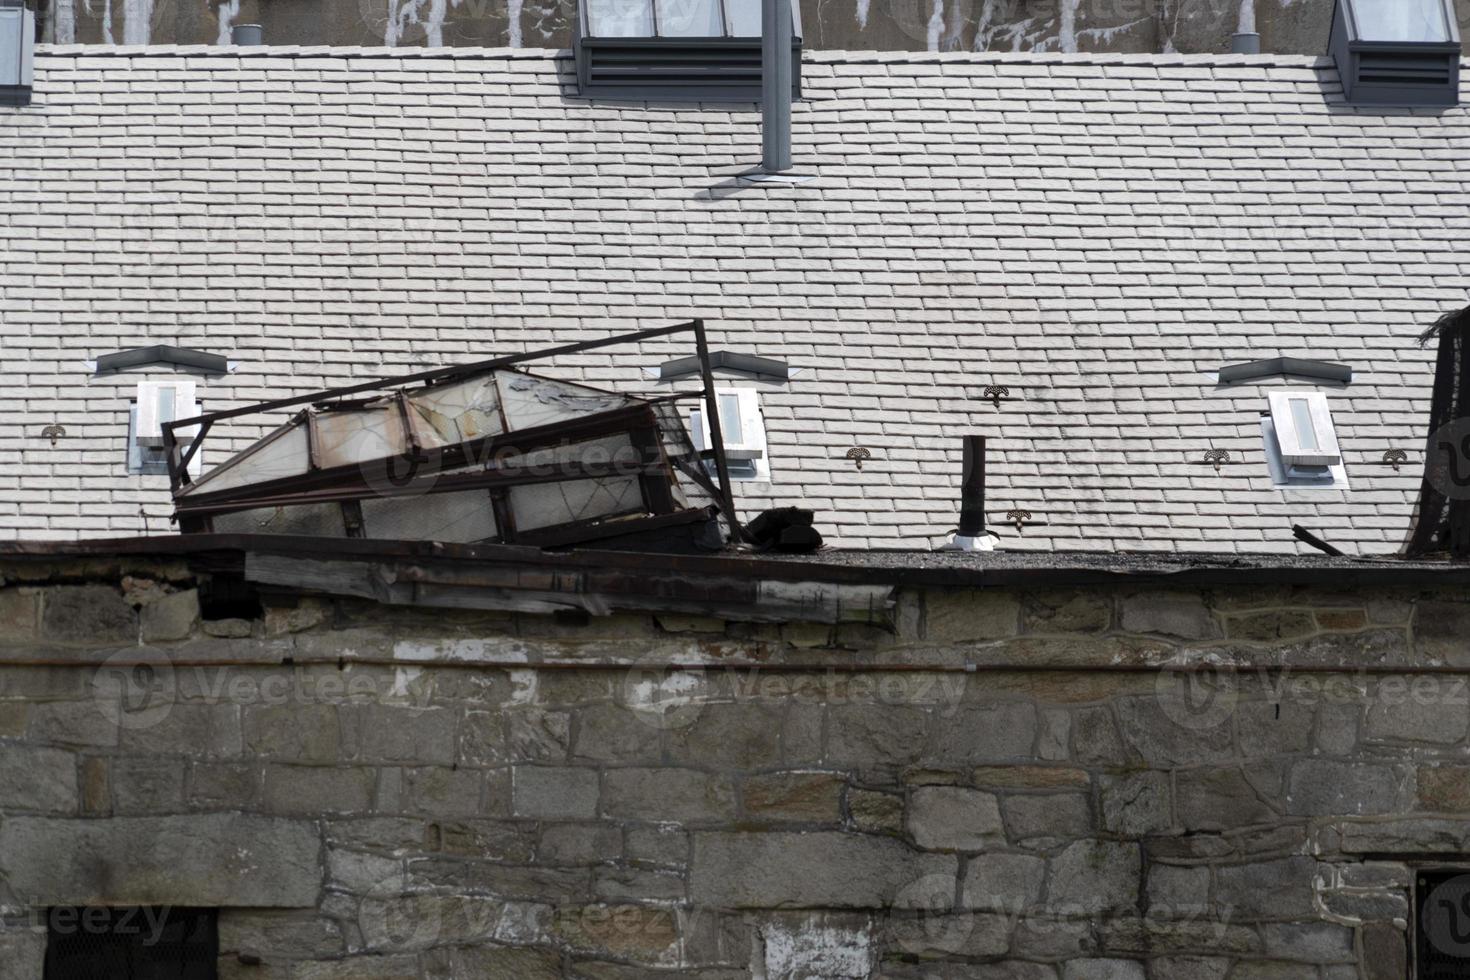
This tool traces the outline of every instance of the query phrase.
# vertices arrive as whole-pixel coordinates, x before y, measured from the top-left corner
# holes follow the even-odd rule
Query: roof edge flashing
[[[207,375],[226,375],[231,368],[225,356],[197,350],[165,345],[135,348],[99,356],[95,363],[94,374],[99,377],[157,365],[170,365],[192,372]]]
[[[1297,378],[1322,383],[1346,385],[1352,383],[1353,371],[1350,365],[1317,360],[1288,357],[1273,358],[1224,366],[1218,371],[1218,385],[1251,383],[1255,381]]]

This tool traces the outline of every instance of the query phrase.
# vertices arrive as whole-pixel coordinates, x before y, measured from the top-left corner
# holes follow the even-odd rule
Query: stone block
[[[1079,768],[1060,766],[1009,765],[976,767],[972,772],[973,782],[980,788],[1010,790],[1086,789],[1091,781],[1087,771]]]
[[[686,769],[633,768],[608,770],[604,776],[602,807],[604,815],[609,818],[691,823],[730,821],[736,818],[736,796],[732,782],[728,777]]]
[[[683,867],[687,865],[689,856],[688,833],[676,827],[664,826],[648,827],[629,827],[626,832],[625,853],[629,860],[669,867]]]
[[[563,762],[567,760],[570,746],[571,715],[566,712],[524,707],[500,711],[506,720],[508,753],[511,760],[518,762]]]
[[[472,947],[458,948],[452,951],[450,977],[480,980],[559,980],[563,976],[559,954],[550,951],[481,945]]]
[[[175,702],[157,710],[150,708],[137,714],[123,713],[120,744],[124,751],[139,754],[183,754],[199,757],[222,758],[238,758],[242,751],[241,707],[232,703],[214,703],[204,704]]]
[[[982,850],[1004,839],[1004,828],[996,796],[990,793],[958,787],[932,786],[913,790],[908,804],[907,827],[917,846],[933,850]]]
[[[343,756],[342,736],[337,707],[331,704],[289,703],[266,705],[248,705],[243,708],[242,723],[244,745],[249,754],[284,762],[307,763],[335,763]]]
[[[1130,754],[1121,737],[1111,711],[1105,707],[1091,707],[1078,710],[1074,714],[1072,728],[1072,757],[1080,763],[1088,765],[1124,765],[1130,760]]]
[[[305,815],[367,813],[373,808],[376,771],[366,767],[335,768],[285,765],[270,765],[265,768],[263,798],[265,807],[273,813]]]
[[[1324,759],[1305,759],[1294,763],[1288,771],[1284,808],[1288,814],[1307,816],[1389,814],[1401,812],[1408,781],[1407,773],[1398,767],[1374,763],[1357,763]]]
[[[923,755],[928,718],[925,711],[917,707],[861,704],[845,704],[832,707],[829,712],[828,757],[833,764],[863,769],[912,764]]]
[[[550,824],[542,829],[536,852],[538,861],[554,865],[590,865],[619,859],[622,855],[622,834],[618,827],[602,824]]]
[[[844,785],[842,778],[829,773],[815,772],[782,772],[749,777],[742,784],[742,796],[745,815],[758,820],[812,823],[835,823],[841,820],[841,796]]]
[[[1122,737],[1132,750],[1152,765],[1160,767],[1186,766],[1225,761],[1233,756],[1230,714],[1223,706],[1213,706],[1196,712],[1186,700],[1168,693],[1155,697],[1134,697],[1118,699],[1116,706]]]
[[[872,833],[898,834],[903,831],[904,798],[898,794],[854,788],[849,788],[847,800],[848,811],[853,825],[856,829]]]
[[[0,800],[6,813],[27,812],[68,814],[77,812],[79,799],[77,758],[72,754],[58,749],[12,745],[0,750]]]
[[[120,731],[118,705],[110,700],[93,699],[84,701],[58,701],[37,703],[30,706],[27,733],[29,741],[55,745],[82,747],[114,747],[119,743]]]
[[[192,633],[199,618],[198,591],[193,589],[169,594],[141,608],[141,633],[143,642],[148,643],[177,641],[187,639]]]
[[[1216,874],[1216,904],[1234,920],[1266,919],[1277,920],[1294,917],[1315,918],[1313,899],[1313,881],[1318,863],[1311,857],[1290,857],[1242,865],[1219,867]]]
[[[512,761],[516,758],[509,749],[506,731],[506,719],[503,711],[467,711],[462,717],[459,728],[458,765],[480,767],[492,766]]]
[[[40,600],[38,591],[30,588],[0,588],[0,645],[28,641],[34,638],[39,624],[39,612]]]
[[[1037,709],[1028,703],[1007,702],[984,705],[968,705],[950,714],[940,714],[935,717],[929,755],[937,762],[973,765],[994,762],[1035,759],[1034,747],[1038,729]]]
[[[1013,794],[1002,799],[1002,810],[1010,839],[1019,841],[1040,838],[1071,838],[1086,837],[1093,831],[1091,815],[1087,797],[1079,793]]]
[[[1422,765],[1417,769],[1416,786],[1419,808],[1425,810],[1461,813],[1470,811],[1470,766],[1452,765]]]
[[[418,765],[452,765],[455,761],[455,712],[446,708],[421,708],[391,705],[370,704],[341,709],[341,715],[349,753],[359,760],[373,764],[394,763]]]
[[[225,954],[243,952],[259,954],[268,951],[272,957],[307,958],[326,958],[341,954],[343,950],[342,926],[315,910],[227,909],[220,910],[218,921],[219,949]]]
[[[1354,958],[1354,934],[1352,928],[1328,922],[1295,922],[1291,923],[1267,923],[1262,927],[1266,954],[1272,958],[1297,960],[1305,963],[1322,964],[1336,962],[1351,962]]]
[[[538,819],[565,820],[589,819],[597,815],[599,791],[599,778],[597,770],[565,767],[516,766],[512,776],[512,811],[517,816]]]
[[[1152,835],[1166,832],[1174,825],[1170,807],[1169,776],[1164,772],[1142,772],[1123,776],[1105,775],[1100,778],[1100,799],[1103,829],[1110,833],[1131,837]]]
[[[652,869],[610,866],[602,865],[594,870],[593,894],[596,899],[607,901],[684,901],[686,894],[686,884],[681,872],[669,869]]]
[[[1106,597],[1091,590],[1081,591],[1027,594],[1023,600],[1022,613],[1022,630],[1027,633],[1083,634],[1104,632],[1111,626],[1112,604]]]
[[[117,643],[136,643],[139,637],[137,614],[116,588],[100,585],[77,585],[73,586],[55,586],[45,590],[42,597],[42,625],[44,634],[53,641],[88,645],[94,647]]]
[[[578,709],[573,758],[628,764],[652,764],[660,761],[662,727],[655,716],[645,715],[621,704],[600,704]]]
[[[1052,860],[1047,895],[1047,908],[1052,914],[1066,916],[1092,915],[1103,911],[1126,911],[1137,904],[1141,875],[1141,857],[1137,845],[1103,840],[1081,840],[1070,844]]]
[[[1144,965],[1140,962],[1130,960],[1095,958],[1073,960],[1063,965],[1062,980],[1146,980]]]
[[[536,841],[535,828],[523,823],[510,823],[503,819],[464,818],[455,820],[445,820],[434,825],[439,833],[438,851],[447,855],[460,855],[477,859],[519,863],[530,863],[535,853]]]
[[[1010,919],[1001,915],[978,915],[971,912],[920,912],[912,915],[890,915],[885,921],[882,942],[891,960],[895,955],[906,958],[917,958],[922,961],[955,958],[995,957],[1006,954],[1010,947]],[[827,976],[818,972],[799,976]],[[872,975],[886,978],[887,971]]]
[[[291,908],[316,906],[323,879],[320,833],[315,822],[233,813],[213,813],[187,816],[117,817],[103,821],[10,816],[0,826],[0,868],[15,894],[31,905],[154,905]]]
[[[99,757],[85,757],[81,760],[80,775],[81,799],[81,813],[85,816],[102,816],[110,814],[112,805],[108,759]]]
[[[901,892],[929,874],[955,878],[958,868],[955,856],[918,853],[894,838],[832,832],[795,833],[783,832],[757,833],[702,832],[694,835],[689,894],[696,904],[735,908],[886,908]]]
[[[681,935],[675,910],[641,905],[597,904],[576,906],[564,905],[555,909],[551,918],[550,928],[555,938],[572,951],[592,956],[630,960],[635,963],[672,965],[677,961]],[[649,971],[635,969],[634,976],[647,975]]]
[[[704,704],[690,724],[670,730],[670,751],[674,761],[692,765],[750,770],[768,769],[779,763],[780,716],[775,708],[748,701]]]
[[[1176,806],[1179,820],[1184,829],[1190,831],[1233,831],[1247,826],[1274,821],[1278,815],[1259,795],[1242,770],[1232,769],[1204,769],[1181,772],[1177,778],[1177,795]]]
[[[924,594],[923,638],[935,643],[983,642],[1017,636],[1019,631],[1020,601],[1012,593],[993,590],[956,590],[952,591],[930,590]]]
[[[1316,621],[1310,611],[1298,609],[1278,609],[1226,616],[1226,636],[1230,639],[1253,643],[1270,644],[1309,636],[1317,631]]]
[[[1147,965],[1148,980],[1225,980],[1232,961],[1223,957],[1187,956],[1167,956],[1151,959]]]
[[[1275,960],[1246,960],[1238,963],[1228,976],[1230,980],[1302,980],[1302,964]]]
[[[1121,602],[1120,617],[1121,627],[1126,632],[1152,634],[1188,639],[1211,639],[1221,636],[1221,630],[1199,593],[1186,591],[1147,591],[1124,596]]]
[[[36,980],[44,975],[44,962],[47,943],[45,930],[8,927],[6,932],[0,936],[0,980]]]
[[[1027,854],[989,852],[972,858],[967,862],[961,894],[961,903],[965,908],[1018,914],[1034,909],[1040,900],[1047,865],[1042,858]]]
[[[1348,854],[1446,854],[1470,850],[1470,819],[1407,818],[1373,823],[1347,822],[1339,827],[1341,851]]]
[[[110,781],[114,811],[120,814],[164,813],[183,810],[184,790],[184,763],[176,758],[147,758],[125,757],[111,760]]]
[[[1322,753],[1341,756],[1350,754],[1357,747],[1359,719],[1363,712],[1361,705],[1354,703],[1328,703],[1322,705],[1318,712],[1316,746]]]
[[[1389,922],[1369,922],[1360,929],[1362,950],[1361,969],[1362,980],[1400,980],[1407,975],[1407,945],[1404,931]]]
[[[1205,867],[1189,867],[1153,864],[1148,869],[1146,888],[1150,917],[1181,918],[1203,915],[1207,910],[1210,879],[1209,869]]]
[[[1470,726],[1470,707],[1460,690],[1458,696],[1451,696],[1453,688],[1458,690],[1458,683],[1436,676],[1382,678],[1372,693],[1364,725],[1364,739],[1371,741],[1397,741],[1447,745],[1463,741]]]
[[[1236,707],[1236,722],[1241,752],[1245,758],[1266,758],[1293,753],[1306,753],[1312,745],[1314,719],[1316,712],[1313,704],[1287,698],[1279,702],[1261,701],[1240,702]]]
[[[1470,665],[1470,610],[1470,603],[1458,601],[1426,600],[1418,601],[1415,608],[1412,631],[1416,650],[1421,657],[1432,662],[1441,662],[1451,666],[1465,666]]]
[[[509,816],[511,804],[511,776],[509,770],[478,770],[436,766],[404,768],[400,809],[404,811],[435,817],[460,819],[479,815]]]

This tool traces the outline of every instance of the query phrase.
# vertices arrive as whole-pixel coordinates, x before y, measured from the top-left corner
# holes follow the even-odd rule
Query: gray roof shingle
[[[759,154],[758,114],[747,108],[588,104],[568,97],[569,63],[552,52],[181,48],[42,48],[36,60],[36,105],[0,120],[0,537],[74,537],[166,531],[166,479],[125,475],[126,404],[139,375],[92,378],[82,362],[111,351],[158,342],[226,353],[241,369],[200,388],[207,409],[703,315],[717,345],[785,359],[806,370],[787,386],[762,385],[774,480],[738,486],[747,508],[795,502],[816,508],[830,543],[850,547],[931,547],[956,523],[961,432],[990,436],[989,512],[1008,548],[1297,552],[1289,527],[1299,521],[1350,553],[1391,553],[1405,537],[1419,477],[1432,355],[1413,339],[1438,313],[1466,303],[1470,123],[1464,110],[1358,111],[1344,105],[1331,63],[1307,57],[807,53],[794,141],[809,184],[757,190],[734,180]],[[1283,354],[1351,363],[1354,383],[1329,394],[1351,481],[1350,492],[1279,492],[1269,488],[1258,425],[1268,385],[1216,386],[1220,365]],[[655,343],[635,354],[587,353],[555,370],[636,391],[660,390],[640,372],[679,352]],[[1018,506],[1046,523],[1018,533],[1000,518]],[[1240,460],[1219,472],[1199,461],[1214,446]],[[1401,473],[1377,462],[1390,447],[1411,453]],[[860,472],[843,455],[860,444],[874,455]],[[991,383],[1011,388],[998,408],[980,394]],[[39,433],[54,421],[68,430],[54,449]]]

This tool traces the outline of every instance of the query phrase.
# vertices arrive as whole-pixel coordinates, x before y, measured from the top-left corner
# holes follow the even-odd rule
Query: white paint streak
[[[511,663],[522,664],[530,661],[524,643],[513,640],[458,639],[424,642],[403,639],[394,644],[393,659],[412,662],[434,662],[439,661],[502,664]]]
[[[220,45],[230,45],[232,40],[231,35],[234,19],[239,15],[240,0],[227,0],[218,7],[218,22],[219,28],[216,43]]]
[[[75,0],[56,0],[54,10],[53,25],[53,43],[62,44],[70,44],[75,42],[75,25],[76,21]]]
[[[856,0],[856,6],[855,11],[858,24],[861,29],[866,29],[868,22],[870,7],[870,0]]]
[[[523,0],[507,0],[508,28],[508,46],[514,48],[523,47],[522,21],[523,11]]]
[[[450,9],[458,7],[462,0],[388,0],[388,16],[384,31],[384,41],[387,46],[396,46],[405,39],[410,25],[421,25],[425,32],[425,44],[431,47],[441,47],[445,45],[443,29]]]
[[[422,668],[413,667],[395,668],[393,684],[389,694],[396,697],[407,697],[410,693],[409,688],[423,673]]]
[[[532,670],[510,670],[509,675],[513,687],[508,704],[515,705],[535,704],[539,690],[539,672]]]
[[[112,5],[111,0],[105,0],[102,18],[103,38],[105,43],[110,45],[116,43],[112,25]]]
[[[944,26],[944,0],[932,0],[932,11],[927,26],[927,36],[928,51],[938,51]]]
[[[1077,50],[1076,21],[1077,8],[1079,0],[1059,0],[1058,49],[1063,52],[1074,54]]]
[[[827,924],[822,916],[812,916],[798,923],[780,922],[770,924],[763,929],[764,955],[757,964],[766,980],[797,980],[801,978],[821,978],[825,980],[863,980],[871,976],[876,965],[871,933],[866,930]]]
[[[1256,26],[1255,5],[1254,0],[1241,0],[1239,14],[1238,33],[1256,33]]]
[[[153,9],[153,0],[124,0],[124,43],[130,45],[147,45],[151,39],[151,21]]]

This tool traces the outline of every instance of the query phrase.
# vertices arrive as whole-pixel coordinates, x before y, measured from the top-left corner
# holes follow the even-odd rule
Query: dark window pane
[[[208,909],[158,907],[95,908],[61,907],[48,911],[48,939],[43,980],[216,980],[218,948],[216,910]]]

